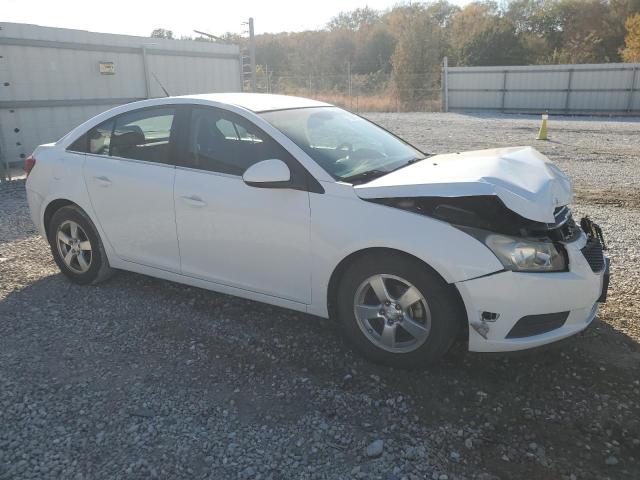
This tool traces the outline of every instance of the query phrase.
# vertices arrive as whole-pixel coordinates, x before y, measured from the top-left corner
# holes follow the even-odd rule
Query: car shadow
[[[334,364],[348,367],[354,363],[360,368],[379,375],[388,375],[390,382],[401,370],[377,365],[360,359],[342,339],[336,321],[211,291],[129,272],[119,271],[114,278],[97,286],[82,286],[73,284],[60,273],[42,278],[23,288],[10,293],[0,303],[0,312],[6,319],[5,324],[11,324],[14,310],[22,305],[29,305],[27,316],[39,319],[47,316],[47,308],[58,310],[72,309],[83,322],[108,319],[114,326],[129,329],[141,328],[159,333],[157,340],[185,341],[194,336],[209,343],[215,343],[216,336],[209,336],[207,331],[225,327],[238,330],[239,348],[243,343],[268,342],[275,346],[274,352],[280,352],[279,361],[288,362],[311,371],[326,372],[327,364],[317,362],[312,356],[320,348],[330,350],[333,355],[343,354],[347,358]],[[494,377],[493,372],[505,363],[521,371],[536,370],[544,366],[554,368],[569,359],[601,363],[601,359],[592,357],[594,347],[601,345],[603,357],[614,363],[622,356],[640,354],[640,343],[597,318],[588,329],[577,335],[552,344],[524,351],[499,353],[473,353],[467,351],[464,338],[458,339],[443,360],[434,365],[407,371],[401,375],[409,379],[459,369],[488,380]],[[87,305],[81,308],[76,302],[78,296],[86,297]],[[307,351],[304,343],[318,344],[319,348]],[[580,354],[589,355],[583,359]]]

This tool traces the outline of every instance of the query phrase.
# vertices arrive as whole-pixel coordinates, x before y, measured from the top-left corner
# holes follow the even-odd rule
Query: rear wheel
[[[364,256],[356,260],[344,275],[339,286],[337,307],[340,321],[345,335],[364,356],[375,362],[403,368],[413,368],[422,366],[440,359],[449,348],[455,338],[461,322],[458,300],[447,285],[437,274],[415,259],[395,253]]]
[[[104,248],[94,225],[84,211],[75,205],[61,207],[54,214],[49,225],[49,241],[54,259],[63,274],[76,283],[81,284],[96,284],[108,278],[113,272],[109,265]]]

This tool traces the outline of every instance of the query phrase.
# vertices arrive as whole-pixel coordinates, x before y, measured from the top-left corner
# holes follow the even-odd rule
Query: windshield
[[[361,183],[383,175],[418,160],[424,158],[424,154],[378,126],[358,116],[336,107],[322,107],[318,108],[305,108],[266,112],[262,113],[262,117],[292,140],[335,179],[352,183]]]

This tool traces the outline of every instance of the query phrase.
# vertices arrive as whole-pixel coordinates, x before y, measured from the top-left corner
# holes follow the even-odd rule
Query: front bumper
[[[587,244],[587,236],[583,234],[578,240],[565,245],[569,260],[569,271],[553,273],[531,273],[504,271],[478,278],[456,283],[466,308],[469,324],[469,351],[496,352],[521,350],[539,346],[563,339],[584,330],[594,319],[608,281],[608,261],[604,260],[607,267],[598,272],[593,271],[581,250]],[[528,316],[542,316],[561,313],[566,320],[558,327],[542,333],[514,338],[512,330],[519,320]]]

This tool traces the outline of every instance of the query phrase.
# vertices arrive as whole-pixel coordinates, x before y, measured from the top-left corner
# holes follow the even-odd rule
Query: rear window
[[[91,129],[75,141],[68,147],[69,151],[99,155],[115,156],[122,158],[142,160],[161,163],[169,163],[170,152],[169,147],[175,114],[175,108],[147,108],[126,113],[110,119]]]

